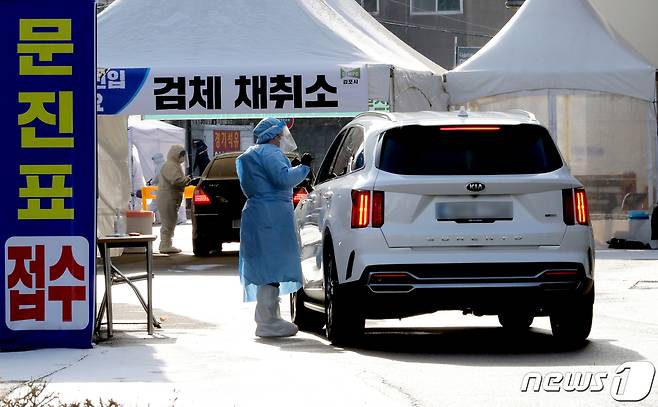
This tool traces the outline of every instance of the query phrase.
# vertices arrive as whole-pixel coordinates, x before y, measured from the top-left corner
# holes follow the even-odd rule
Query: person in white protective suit
[[[255,319],[257,326],[255,334],[260,337],[282,337],[295,335],[299,329],[296,325],[281,318],[279,304],[279,295],[297,291],[301,286],[302,279],[299,250],[293,218],[292,188],[304,180],[310,171],[311,156],[307,153],[301,158],[301,164],[293,167],[284,153],[297,148],[284,122],[273,117],[262,120],[254,129],[254,133],[257,138],[257,145],[251,147],[237,159],[236,165],[241,187],[247,199],[242,212],[240,236],[239,268],[241,280],[243,284],[245,301],[256,300]]]
[[[159,185],[159,178],[160,171],[165,162],[164,155],[159,152],[152,156],[155,166],[155,176],[150,180],[150,184],[155,186]],[[187,220],[186,209],[185,205],[180,205],[178,213],[178,217],[177,224],[184,224]],[[157,204],[155,199],[149,204],[149,210],[153,211],[155,215],[155,223],[161,223],[159,213],[157,209]]]
[[[161,224],[159,252],[167,254],[176,253],[181,253],[180,249],[173,246],[172,241],[178,216],[178,212],[183,196],[185,186],[190,183],[190,177],[184,175],[181,164],[185,161],[186,155],[184,147],[180,145],[173,145],[168,152],[166,162],[163,164],[159,174],[158,191],[156,201],[157,207],[160,213]]]

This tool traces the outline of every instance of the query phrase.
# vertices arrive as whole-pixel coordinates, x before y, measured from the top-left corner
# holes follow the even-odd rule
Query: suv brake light
[[[294,194],[293,195],[293,202],[295,206],[302,200],[305,199],[308,194],[308,191],[303,187],[300,188],[295,190]]]
[[[495,126],[459,126],[457,127],[440,127],[441,132],[442,131],[472,131],[476,132],[483,131],[499,131],[501,127]]]
[[[581,225],[589,225],[590,221],[590,217],[589,210],[587,202],[586,193],[584,188],[575,189],[575,206],[576,222]]]
[[[366,191],[352,190],[352,205],[351,228],[366,228],[371,222],[372,217],[372,227],[380,228],[384,223],[384,192],[380,191]]]
[[[352,205],[351,228],[362,228],[367,227],[370,222],[370,198],[371,194],[370,191],[362,191],[352,190]]]
[[[584,188],[577,188],[575,189],[566,189],[562,191],[563,195],[563,217],[566,225],[590,225],[590,216],[587,202],[586,193]]]
[[[197,186],[194,190],[193,197],[193,201],[194,205],[201,206],[207,205],[211,204],[211,199],[201,188]]]

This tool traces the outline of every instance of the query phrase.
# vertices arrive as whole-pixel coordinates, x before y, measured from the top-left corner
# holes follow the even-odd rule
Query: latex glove
[[[313,160],[313,158],[311,154],[309,153],[304,153],[301,158],[301,164],[304,165],[309,166],[310,168],[311,163]]]

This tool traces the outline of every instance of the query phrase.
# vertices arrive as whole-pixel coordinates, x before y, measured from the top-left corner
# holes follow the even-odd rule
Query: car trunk
[[[427,247],[560,245],[566,230],[563,215],[562,189],[570,187],[568,183],[559,182],[549,177],[543,179],[539,176],[527,176],[523,181],[515,176],[513,182],[503,176],[478,177],[477,181],[486,186],[486,190],[476,194],[467,194],[466,186],[474,180],[470,178],[462,178],[402,176],[380,172],[374,189],[385,193],[384,223],[381,229],[389,247]]]
[[[566,230],[563,214],[562,189],[573,187],[573,179],[561,169],[564,164],[546,129],[533,123],[516,125],[440,126],[408,126],[391,129],[384,134],[374,190],[384,191],[384,223],[381,230],[390,247],[520,246],[560,245]]]
[[[239,220],[241,217],[241,212],[246,200],[240,187],[239,180],[235,179],[205,179],[200,183],[199,187],[210,197],[211,201],[210,205],[196,207],[196,213],[213,213],[221,215],[224,218],[229,218],[233,220]]]

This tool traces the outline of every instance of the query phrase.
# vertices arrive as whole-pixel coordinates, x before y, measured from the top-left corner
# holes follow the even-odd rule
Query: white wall
[[[589,0],[594,6],[616,30],[656,67],[658,67],[658,0]]]

